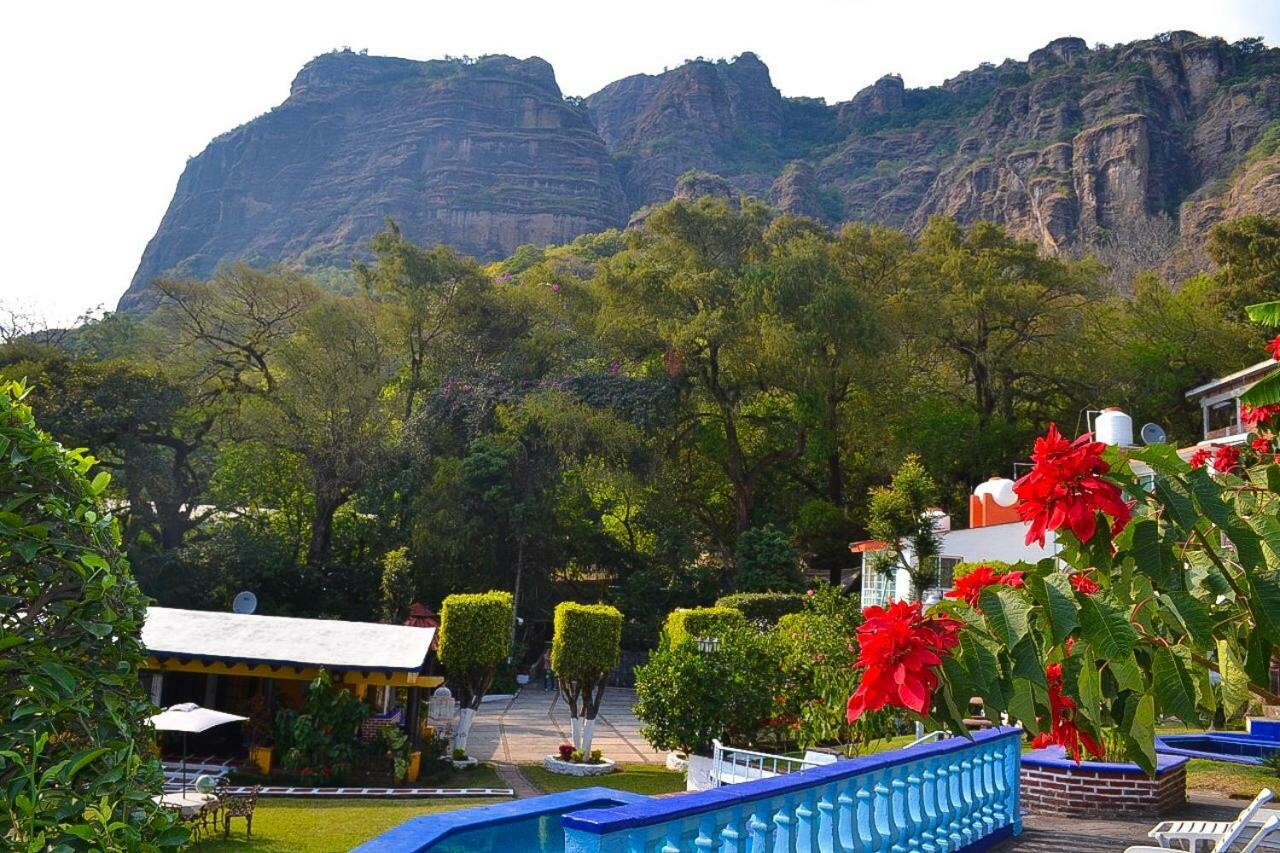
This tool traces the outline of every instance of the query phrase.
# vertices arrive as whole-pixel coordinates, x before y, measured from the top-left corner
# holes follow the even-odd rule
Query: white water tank
[[[1004,507],[1014,506],[1018,499],[1014,489],[1014,481],[1010,479],[1001,477],[993,477],[975,488],[974,495],[980,499],[989,495],[997,505]]]
[[[1109,407],[1100,411],[1095,420],[1094,424],[1095,440],[1105,444],[1115,446],[1130,447],[1134,446],[1132,418],[1117,407]]]

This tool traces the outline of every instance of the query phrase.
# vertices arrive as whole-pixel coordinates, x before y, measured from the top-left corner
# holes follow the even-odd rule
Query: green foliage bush
[[[618,666],[623,618],[621,612],[609,605],[586,605],[573,602],[563,602],[556,607],[554,614],[554,632],[551,661],[554,672],[562,679],[596,679],[606,675]]]
[[[664,631],[668,644],[675,646],[706,636],[721,636],[725,633],[745,625],[746,620],[742,611],[729,607],[718,606],[700,608],[678,609],[670,613],[664,625]]]
[[[324,670],[308,686],[305,712],[300,714],[290,708],[280,712],[276,720],[276,747],[280,753],[283,766],[306,784],[331,784],[345,782],[353,770],[360,746],[359,735],[360,724],[368,717],[368,707],[351,693],[338,687]]]
[[[741,592],[778,592],[797,591],[803,588],[803,581],[799,568],[799,560],[797,552],[789,537],[782,531],[771,525],[747,529],[739,536],[735,550],[735,559],[737,570],[737,589]]]
[[[722,629],[720,649],[713,653],[700,653],[694,643],[673,643],[654,652],[646,664],[637,668],[635,712],[643,724],[641,733],[656,749],[708,753],[714,738],[739,746],[754,745],[771,712],[778,674],[778,658],[770,638],[753,629],[742,625]]]
[[[748,622],[758,626],[768,627],[776,624],[783,616],[800,612],[805,607],[806,595],[799,593],[768,592],[770,593],[737,593],[722,597],[716,601],[716,607],[726,607],[740,611]]]
[[[86,479],[96,460],[82,451],[65,449],[36,427],[23,383],[0,383],[0,694],[6,722],[0,724],[0,838],[7,848],[34,850],[150,850],[181,845],[188,836],[150,801],[161,790],[162,780],[146,718],[153,712],[137,675],[146,654],[140,638],[146,604],[122,555],[116,519],[101,505],[108,474]]]
[[[1008,573],[1016,564],[998,560],[984,560],[982,561],[962,561],[954,566],[952,572],[952,580],[957,580],[970,574],[982,566],[987,566],[994,572],[998,574]]]
[[[441,606],[438,657],[448,672],[450,682],[464,707],[476,707],[490,684],[497,667],[505,660],[510,648],[509,640],[513,615],[512,594],[502,590],[476,594],[454,594],[445,598]]]

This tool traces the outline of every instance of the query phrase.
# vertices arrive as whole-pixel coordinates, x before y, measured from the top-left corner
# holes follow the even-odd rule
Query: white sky
[[[201,151],[209,140],[282,102],[296,70],[312,56],[340,46],[417,59],[491,53],[541,56],[553,64],[564,94],[585,95],[629,73],[658,72],[694,56],[727,57],[750,49],[762,56],[782,93],[843,100],[887,72],[901,73],[908,86],[931,85],[986,60],[1020,59],[1057,36],[1076,35],[1091,43],[1127,41],[1178,28],[1233,40],[1255,34],[1280,44],[1280,0],[974,0],[857,0],[796,0],[773,2],[706,0],[563,0],[412,2],[381,0],[255,0],[62,2],[5,0],[0,6],[0,239],[5,249],[0,302],[64,323],[97,304],[113,309],[170,199],[185,160]]]

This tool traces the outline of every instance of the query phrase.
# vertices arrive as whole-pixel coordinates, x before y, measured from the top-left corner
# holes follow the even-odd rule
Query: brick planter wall
[[[1134,765],[1087,762],[1078,765],[1064,756],[1060,748],[1048,748],[1023,754],[1020,773],[1021,806],[1026,813],[1061,816],[1102,817],[1115,815],[1148,817],[1168,813],[1186,803],[1186,758],[1158,755],[1157,775],[1153,779]]]

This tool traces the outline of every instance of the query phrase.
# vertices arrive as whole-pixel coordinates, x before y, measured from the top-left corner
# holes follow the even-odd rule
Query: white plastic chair
[[[1241,850],[1240,853],[1253,853],[1266,839],[1268,835],[1280,828],[1280,815],[1273,815],[1264,822],[1261,827]],[[1211,853],[1226,853],[1236,841],[1245,827],[1244,823],[1237,821],[1232,823],[1234,830],[1227,835],[1222,836],[1213,847]],[[1171,848],[1159,846],[1138,845],[1126,848],[1125,853],[1161,853]]]
[[[1253,820],[1260,808],[1275,797],[1270,789],[1264,788],[1238,815],[1234,821],[1164,821],[1149,831],[1148,836],[1156,841],[1160,848],[1170,848],[1175,841],[1187,842],[1189,851],[1196,851],[1201,842],[1219,843],[1225,837],[1230,836],[1228,847],[1237,840],[1244,830]]]

